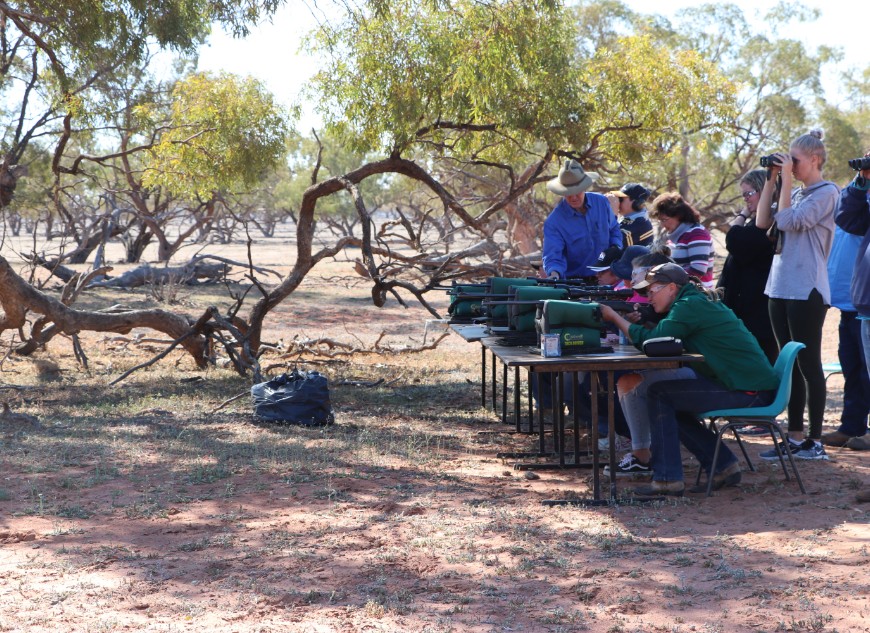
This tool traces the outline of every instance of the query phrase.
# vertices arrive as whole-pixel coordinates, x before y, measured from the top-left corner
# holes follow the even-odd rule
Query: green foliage
[[[861,136],[846,114],[836,108],[829,106],[820,113],[819,122],[825,132],[825,142],[827,153],[827,160],[824,170],[825,178],[843,186],[854,178],[856,172],[848,166],[848,160],[863,155],[865,150],[861,141]]]
[[[494,5],[465,0],[450,3],[450,10],[432,10],[430,3],[403,0],[387,15],[354,14],[339,25],[321,28],[313,42],[322,52],[332,55],[332,63],[313,80],[324,114],[330,125],[359,149],[401,152],[422,141],[441,153],[464,159],[508,160],[536,150],[566,151],[580,155],[592,145],[595,159],[602,155],[618,160],[637,161],[656,145],[653,138],[681,133],[684,128],[714,124],[731,114],[734,90],[715,69],[696,54],[665,49],[645,37],[622,38],[603,33],[599,39],[613,44],[588,56],[589,38],[579,45],[571,15],[559,5],[508,0]]]
[[[279,4],[279,0],[130,0],[123,2],[104,0],[26,0],[0,10],[24,37],[34,43],[48,56],[55,75],[60,80],[63,93],[69,90],[68,79],[81,67],[94,67],[107,62],[140,60],[146,53],[149,40],[162,48],[192,52],[208,33],[212,22],[220,23],[237,36],[247,35],[250,24],[272,14]]]
[[[696,52],[691,50],[673,51],[660,46],[649,36],[635,36],[617,39],[612,48],[600,48],[585,66],[581,81],[588,87],[586,102],[592,142],[596,150],[611,158],[636,164],[657,147],[671,139],[679,138],[685,133],[705,128],[705,137],[714,140],[722,137],[720,124],[733,115],[734,86]]]
[[[528,2],[508,2],[493,6],[469,1],[453,3],[449,10],[433,10],[430,5],[404,0],[394,3],[389,13],[370,17],[354,13],[340,24],[322,27],[313,44],[333,56],[333,63],[314,78],[326,119],[360,149],[403,150],[416,139],[418,131],[442,122],[486,126],[496,120],[511,131],[536,137],[561,123],[565,113],[576,106],[577,96],[564,74],[570,63],[569,31],[555,9]],[[435,142],[450,142],[454,153],[472,150],[472,136],[443,131],[431,134]],[[547,109],[538,107],[544,100],[551,104]]]
[[[173,92],[171,125],[151,152],[151,160],[142,179],[147,185],[159,185],[178,195],[210,197],[214,191],[242,189],[253,186],[274,169],[285,155],[285,140],[289,127],[286,113],[274,103],[273,97],[257,80],[226,75],[194,74],[179,82]]]

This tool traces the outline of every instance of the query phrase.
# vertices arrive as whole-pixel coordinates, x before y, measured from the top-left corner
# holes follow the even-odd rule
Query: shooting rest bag
[[[537,308],[536,304],[530,303],[528,304],[507,305],[509,316],[508,315],[510,329],[520,332],[535,332],[535,320]],[[568,289],[539,286],[520,286],[514,288],[514,301],[540,301],[549,299],[558,300],[568,299]]]
[[[481,316],[481,303],[484,293],[483,289],[478,286],[472,286],[458,285],[450,290],[451,300],[447,313],[454,317],[458,317],[467,318]],[[460,298],[457,296],[463,294],[482,295],[474,298]]]
[[[657,337],[645,341],[642,345],[642,349],[645,354],[650,357],[669,356],[678,356],[683,354],[683,347],[681,339],[673,337]]]
[[[536,317],[536,327],[541,334],[552,333],[559,333],[562,354],[568,354],[580,352],[586,348],[595,349],[601,349],[601,330],[604,324],[600,312],[600,306],[596,303],[582,303],[570,301],[552,300],[545,300],[539,309],[539,313]]]
[[[537,281],[533,279],[521,278],[513,278],[493,277],[488,280],[488,287],[487,294],[494,295],[505,295],[509,294],[511,286],[537,286]],[[493,320],[508,321],[508,306],[504,305],[494,305],[490,311],[490,316]]]

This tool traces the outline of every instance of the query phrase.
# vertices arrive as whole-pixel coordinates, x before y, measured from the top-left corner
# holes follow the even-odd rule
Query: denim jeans
[[[749,393],[741,391],[732,391],[704,377],[699,376],[693,379],[661,381],[651,386],[648,391],[649,416],[651,425],[651,442],[653,479],[657,481],[683,481],[683,472],[680,446],[681,442],[698,460],[705,471],[710,475],[717,436],[696,418],[698,414],[717,409],[762,406],[770,404],[775,396],[775,391],[771,390]],[[720,450],[718,463],[712,472],[719,472],[737,461],[733,453],[723,444]]]
[[[865,359],[864,345],[862,339],[862,321],[857,320],[857,312],[840,312],[838,356],[842,368],[844,380],[843,407],[839,431],[849,436],[862,436],[868,431],[868,412],[870,412],[870,377]]]
[[[870,373],[870,320],[860,320],[861,328],[861,337],[863,344],[863,350],[865,361],[865,365]]]
[[[647,396],[649,387],[658,382],[665,380],[690,379],[696,377],[695,371],[688,367],[683,367],[675,369],[651,370],[636,372],[643,379],[634,389],[619,396],[619,402],[630,432],[633,450],[648,449],[651,445],[649,412]]]

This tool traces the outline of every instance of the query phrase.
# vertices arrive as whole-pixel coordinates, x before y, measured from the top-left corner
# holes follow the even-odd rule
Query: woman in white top
[[[806,459],[828,459],[820,442],[826,397],[826,390],[821,357],[822,328],[830,300],[826,263],[832,246],[834,231],[834,215],[839,194],[839,187],[823,178],[822,169],[827,157],[821,131],[815,130],[796,138],[788,153],[779,152],[771,155],[770,175],[762,189],[756,215],[756,225],[762,229],[775,225],[778,232],[778,245],[766,286],[772,327],[780,348],[793,339],[807,345],[799,354],[793,378],[792,393],[788,408],[789,441],[788,448],[796,457]],[[781,190],[776,213],[771,212],[777,175],[781,177]],[[803,417],[805,405],[809,413],[809,435],[805,436]],[[761,453],[764,459],[777,459],[776,450]],[[792,188],[794,180],[800,181],[804,186]]]

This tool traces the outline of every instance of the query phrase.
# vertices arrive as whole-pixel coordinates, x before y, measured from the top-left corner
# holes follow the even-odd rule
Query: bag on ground
[[[328,379],[317,371],[299,371],[295,369],[291,373],[287,373],[265,382],[253,385],[251,391],[254,404],[254,412],[257,417],[264,420],[310,426],[331,425],[334,421],[329,394]]]

